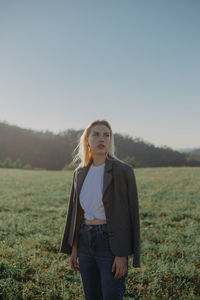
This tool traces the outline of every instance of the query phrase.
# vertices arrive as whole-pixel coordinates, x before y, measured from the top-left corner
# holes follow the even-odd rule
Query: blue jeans
[[[124,295],[125,289],[125,281],[128,274],[128,268],[125,275],[118,279],[114,279],[116,269],[112,273],[112,267],[114,260],[115,256],[111,251],[109,244],[109,240],[107,228],[107,224],[91,225],[85,224],[87,223],[82,223],[79,231],[78,238],[78,243],[77,254],[79,262],[80,271],[83,289],[86,300],[122,300]],[[127,257],[127,269],[128,267],[128,255]]]

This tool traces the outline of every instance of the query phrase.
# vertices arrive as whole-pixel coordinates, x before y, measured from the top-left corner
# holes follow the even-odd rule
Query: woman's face
[[[89,136],[87,140],[88,143],[92,152],[92,154],[107,154],[108,151],[110,146],[111,140],[111,136],[110,131],[108,127],[104,125],[94,125],[91,129]]]

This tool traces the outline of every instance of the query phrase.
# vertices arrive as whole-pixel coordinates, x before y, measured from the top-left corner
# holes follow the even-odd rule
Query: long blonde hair
[[[84,131],[79,140],[78,146],[74,149],[73,154],[74,155],[73,162],[75,166],[79,160],[80,162],[78,166],[79,167],[84,167],[88,165],[92,158],[92,154],[90,149],[87,145],[87,138],[89,135],[91,131],[91,128],[96,125],[104,125],[110,130],[110,134],[111,140],[110,147],[107,154],[107,158],[110,159],[118,159],[115,155],[115,151],[114,138],[112,130],[110,125],[108,121],[104,120],[95,120],[87,126],[87,127]],[[77,155],[76,153],[77,150]]]

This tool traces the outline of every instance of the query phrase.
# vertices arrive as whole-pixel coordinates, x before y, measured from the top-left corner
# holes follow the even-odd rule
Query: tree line
[[[49,131],[33,131],[35,130],[21,128],[17,126],[10,125],[4,122],[0,122],[0,167],[9,167],[30,169],[31,168],[38,168],[50,170],[60,170],[73,167],[71,164],[72,160],[72,154],[78,142],[83,130],[68,129],[55,134]],[[123,135],[115,132],[114,138],[116,149],[115,153],[118,158],[130,164],[135,167],[156,167],[179,166],[200,166],[200,155],[192,155],[189,153],[181,153],[166,146],[162,147],[157,147],[152,144],[146,142],[139,138],[134,138],[128,135]]]

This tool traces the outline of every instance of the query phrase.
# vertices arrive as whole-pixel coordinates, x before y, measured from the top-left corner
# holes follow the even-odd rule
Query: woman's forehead
[[[92,132],[95,132],[93,131],[98,132],[106,132],[110,133],[110,132],[109,128],[105,125],[94,125],[91,129]]]

